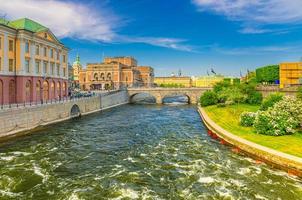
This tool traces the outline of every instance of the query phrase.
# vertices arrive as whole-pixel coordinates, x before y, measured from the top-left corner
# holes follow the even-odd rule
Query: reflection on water
[[[178,95],[174,96],[168,96],[163,99],[163,103],[165,104],[172,105],[181,105],[188,104],[189,102],[189,98],[186,96],[181,95]]]
[[[168,199],[285,199],[292,200],[302,198],[302,181],[278,170],[274,170],[263,164],[258,164],[251,159],[234,153],[227,147],[208,137],[207,132],[202,124],[195,108],[187,105],[177,107],[149,105],[127,105],[91,115],[80,119],[67,121],[37,132],[33,134],[2,145],[0,149],[0,199],[7,199]]]

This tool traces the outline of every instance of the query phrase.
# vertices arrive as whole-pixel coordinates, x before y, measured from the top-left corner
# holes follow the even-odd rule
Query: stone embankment
[[[128,103],[129,99],[127,91],[112,91],[114,92],[105,93],[90,97],[76,99],[72,99],[63,101],[50,103],[34,105],[29,105],[6,107],[0,109],[0,138],[5,139],[16,136],[21,134],[25,134],[31,130],[36,128],[55,123],[70,119],[81,115],[85,115],[106,109]]]
[[[252,142],[244,139],[233,134],[225,130],[218,125],[212,120],[208,116],[204,109],[198,106],[198,110],[203,121],[206,126],[211,134],[220,139],[222,143],[226,143],[236,147],[238,151],[242,151],[260,160],[262,160],[275,166],[279,168],[287,170],[290,173],[302,177],[302,158],[291,155],[271,149]]]

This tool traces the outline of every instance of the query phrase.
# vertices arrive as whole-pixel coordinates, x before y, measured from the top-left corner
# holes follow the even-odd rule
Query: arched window
[[[43,84],[43,101],[45,101],[49,100],[49,85],[47,81],[44,81]]]
[[[14,80],[11,80],[9,83],[9,103],[11,104],[16,102],[16,85]]]
[[[100,76],[101,80],[105,80],[105,77],[104,72],[103,74],[102,72]]]
[[[36,86],[36,101],[40,101],[41,99],[41,82],[39,81],[37,81]]]
[[[94,75],[94,80],[98,81],[98,74],[96,72]]]
[[[31,102],[32,98],[32,85],[30,80],[28,80],[25,85],[25,95],[26,93],[25,97],[25,101],[27,102]]]
[[[67,89],[66,82],[64,82],[63,85],[63,92],[62,90],[63,94],[63,97],[66,97],[67,96],[66,87]]]
[[[0,81],[0,105],[3,105],[4,104],[3,99],[3,92],[4,94],[3,89],[3,83],[1,79]]]
[[[51,83],[51,97],[52,99],[55,98],[55,83],[53,80]]]
[[[107,80],[111,80],[111,73],[108,73],[107,76]]]

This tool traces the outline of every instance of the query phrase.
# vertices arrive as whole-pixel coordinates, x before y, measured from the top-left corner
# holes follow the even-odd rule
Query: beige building
[[[116,89],[128,87],[152,87],[153,83],[154,72],[152,67],[146,66],[137,66],[137,61],[132,57],[106,57],[102,63],[88,63],[86,69],[79,70],[79,82],[81,90],[93,90]]]

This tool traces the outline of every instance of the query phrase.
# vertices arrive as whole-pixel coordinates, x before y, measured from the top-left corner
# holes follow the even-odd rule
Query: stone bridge
[[[193,104],[197,104],[201,94],[208,90],[209,90],[213,89],[210,87],[204,87],[200,88],[128,88],[129,100],[130,103],[132,99],[135,95],[142,93],[148,94],[152,96],[156,99],[156,103],[158,104],[162,104],[163,100],[165,97],[182,95],[188,97],[189,103]]]

